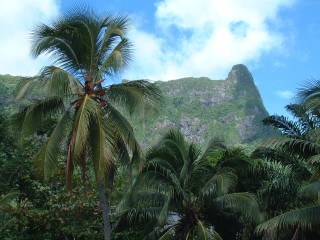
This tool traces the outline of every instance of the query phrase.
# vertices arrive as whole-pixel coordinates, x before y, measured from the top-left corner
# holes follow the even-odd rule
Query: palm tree
[[[298,198],[298,191],[302,184],[310,178],[312,174],[311,170],[312,170],[306,161],[298,156],[287,152],[287,151],[280,148],[273,149],[271,148],[257,148],[252,154],[252,158],[256,159],[248,178],[254,181],[251,182],[251,191],[256,192],[259,200],[260,204],[267,213],[267,217],[271,218],[277,215],[281,212],[288,211],[297,204],[295,200]]]
[[[279,181],[279,189],[285,187],[285,194],[289,201],[291,197],[291,206],[285,211],[281,211],[279,215],[272,218],[261,224],[256,228],[256,232],[261,235],[265,235],[263,239],[286,239],[290,236],[290,239],[319,239],[320,235],[319,229],[320,221],[319,194],[320,190],[319,171],[320,144],[319,139],[319,81],[314,81],[306,84],[305,87],[299,90],[297,97],[299,104],[291,104],[286,107],[293,115],[297,121],[291,121],[281,116],[272,116],[264,120],[264,124],[271,125],[277,128],[282,132],[282,137],[276,138],[268,141],[265,145],[269,147],[272,154],[281,152],[289,157],[287,162],[284,157],[281,162],[287,164],[286,168],[281,171],[282,181]],[[303,181],[307,181],[306,185],[300,188],[300,197],[294,196],[290,197],[292,190],[298,194],[298,190],[297,186],[302,185]],[[277,183],[273,176],[272,185],[277,187]],[[276,169],[280,170],[279,165]]]
[[[118,223],[117,229],[130,226],[134,228],[143,227],[147,239],[153,239],[157,237],[161,239],[221,239],[218,226],[220,220],[227,220],[235,225],[240,222],[244,225],[244,221],[249,219],[255,223],[260,221],[259,207],[253,195],[249,193],[232,193],[237,181],[236,175],[228,169],[221,167],[215,169],[206,157],[214,152],[225,148],[220,140],[212,140],[202,156],[200,149],[193,144],[187,143],[180,132],[171,130],[162,138],[158,144],[150,148],[146,155],[145,161],[141,171],[131,189],[117,207],[122,217]]]
[[[273,148],[280,148],[287,151],[289,153],[297,155],[303,159],[314,161],[320,157],[319,128],[320,124],[320,120],[315,109],[310,109],[307,105],[301,104],[290,104],[285,107],[293,116],[295,120],[290,120],[286,117],[282,116],[274,115],[268,117],[263,120],[264,125],[268,125],[272,126],[280,131],[282,135],[279,137],[272,138],[266,141],[263,145],[264,147]]]
[[[320,105],[319,101],[320,93],[320,80],[312,79],[308,81],[307,81],[299,88],[297,92],[296,97],[298,104],[303,104],[307,109],[311,111],[318,117],[320,117],[319,107]]]
[[[280,239],[280,236],[286,234],[291,234],[290,238],[295,239],[319,239],[320,235],[319,227],[320,225],[320,183],[319,178],[315,181],[311,182],[300,189],[301,198],[304,199],[302,206],[274,217],[256,227],[256,232],[259,234],[263,234],[265,239]]]
[[[157,86],[147,81],[136,81],[107,85],[103,79],[115,76],[122,69],[128,65],[131,57],[131,44],[125,36],[130,21],[127,15],[114,16],[110,14],[103,16],[96,13],[90,8],[82,8],[65,13],[50,25],[40,24],[32,31],[32,53],[34,57],[44,54],[50,54],[54,61],[53,66],[44,67],[38,76],[27,79],[21,83],[17,95],[17,99],[25,98],[32,102],[16,115],[15,120],[21,128],[21,139],[34,136],[42,121],[53,116],[59,116],[59,120],[50,134],[46,143],[35,157],[34,167],[43,175],[46,180],[50,178],[61,161],[65,162],[66,170],[66,189],[70,190],[73,170],[79,165],[82,173],[82,180],[86,180],[88,166],[93,166],[96,181],[98,186],[100,202],[103,214],[105,239],[110,239],[110,227],[107,203],[105,197],[105,181],[111,179],[115,171],[115,164],[114,160],[116,156],[129,156],[127,149],[135,156],[140,153],[139,145],[134,137],[132,128],[129,123],[117,108],[120,105],[128,109],[130,114],[145,106],[155,106],[161,99],[160,92]],[[38,90],[35,96],[35,88]]]

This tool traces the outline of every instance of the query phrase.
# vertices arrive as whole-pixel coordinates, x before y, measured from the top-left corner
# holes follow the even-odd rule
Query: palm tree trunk
[[[109,211],[106,199],[105,192],[105,188],[103,184],[99,183],[98,184],[98,188],[100,205],[102,213],[104,226],[103,228],[104,236],[104,240],[110,240],[110,231],[111,231],[109,215]]]

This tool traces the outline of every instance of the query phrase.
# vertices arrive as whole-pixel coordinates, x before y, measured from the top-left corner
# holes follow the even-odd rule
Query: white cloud
[[[0,74],[5,74],[29,76],[36,74],[44,64],[46,61],[46,57],[41,57],[36,60],[32,59],[29,53],[30,51],[30,31],[40,22],[47,22],[52,17],[57,15],[59,10],[58,5],[55,0],[10,0],[8,1],[1,1],[0,16]]]
[[[216,79],[221,79],[225,78],[232,65],[239,63],[247,63],[251,61],[257,61],[263,54],[276,50],[281,50],[285,42],[285,37],[276,28],[270,27],[270,23],[274,25],[283,24],[279,15],[279,10],[283,7],[291,7],[296,0],[269,0],[267,4],[262,4],[260,0],[178,0],[155,0],[156,4],[155,21],[156,32],[152,33],[143,31],[138,27],[131,31],[129,37],[134,43],[136,52],[130,69],[124,72],[123,77],[129,79],[149,78],[155,80],[167,80],[190,76],[206,76]],[[8,1],[0,0],[1,4],[0,13],[0,74],[25,75],[34,75],[48,62],[46,57],[42,56],[35,60],[29,55],[30,47],[30,30],[39,22],[50,22],[51,18],[57,16],[61,0],[12,0]],[[140,25],[144,23],[143,18],[138,21]]]
[[[269,25],[277,25],[281,20],[278,15],[281,7],[291,7],[296,0],[271,0],[266,3],[261,3],[261,0],[187,0],[162,0],[157,2],[157,10],[155,16],[158,33],[151,34],[136,29],[130,37],[134,42],[137,50],[135,54],[136,58],[132,68],[125,74],[128,79],[146,78],[167,80],[189,76],[207,76],[213,78],[225,78],[232,65],[257,60],[265,53],[281,49],[286,38]]]
[[[294,93],[291,91],[286,90],[284,91],[277,91],[276,94],[280,97],[286,99],[292,99],[294,97]]]

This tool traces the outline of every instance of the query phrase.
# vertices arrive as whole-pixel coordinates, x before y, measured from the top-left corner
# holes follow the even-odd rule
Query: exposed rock
[[[226,80],[211,80],[208,78],[185,78],[167,82],[156,82],[163,91],[165,96],[166,102],[157,116],[145,120],[146,125],[145,129],[141,129],[141,121],[132,121],[139,139],[143,139],[146,143],[154,143],[160,135],[172,128],[180,129],[188,139],[202,145],[206,144],[210,138],[217,136],[224,137],[226,141],[233,144],[238,143],[250,143],[274,134],[272,129],[264,127],[260,121],[269,115],[264,106],[259,92],[254,83],[254,79],[246,66],[240,64],[233,66]]]

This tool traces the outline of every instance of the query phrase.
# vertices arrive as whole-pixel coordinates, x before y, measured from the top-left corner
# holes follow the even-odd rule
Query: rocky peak
[[[253,78],[251,74],[246,66],[242,64],[236,64],[238,65],[234,65],[229,73],[227,78],[226,80],[230,82],[235,84],[238,83],[249,83],[253,84],[254,82]]]

